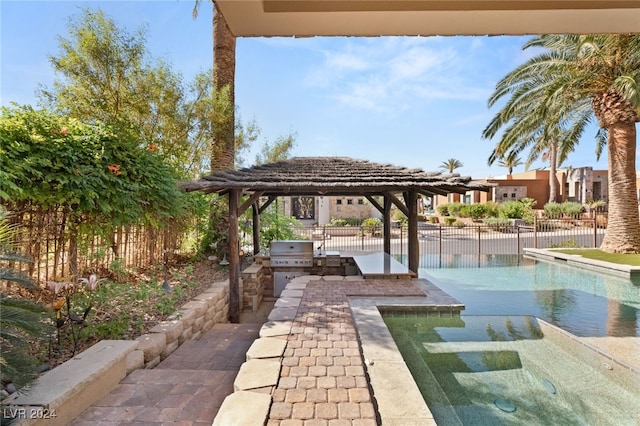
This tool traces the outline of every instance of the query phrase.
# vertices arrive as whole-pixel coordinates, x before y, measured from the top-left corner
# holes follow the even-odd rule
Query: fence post
[[[364,243],[365,237],[364,228],[361,224],[360,226],[361,242],[361,250],[365,251],[364,250]]]
[[[538,215],[534,216],[534,248],[538,248],[537,241],[538,224],[538,220],[537,216]]]
[[[479,226],[477,227],[478,239],[478,254],[480,257],[481,253],[481,230]]]
[[[521,248],[520,231],[520,226],[518,225],[516,226],[517,232],[517,253],[520,254],[521,252]]]
[[[443,253],[442,252],[442,224],[438,224],[439,234],[439,256],[441,257]]]
[[[594,232],[593,237],[593,248],[597,248],[597,211],[594,211],[593,220],[593,226]]]

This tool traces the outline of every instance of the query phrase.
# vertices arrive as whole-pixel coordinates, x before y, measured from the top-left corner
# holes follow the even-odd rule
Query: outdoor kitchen
[[[297,277],[307,275],[316,275],[320,276],[329,275],[352,276],[360,275],[365,279],[408,279],[416,276],[407,267],[385,253],[379,252],[372,253],[344,252],[336,250],[324,250],[322,246],[313,246],[318,243],[310,240],[273,240],[268,250],[264,250],[254,256],[254,263],[242,272],[242,281],[240,289],[241,310],[257,310],[264,298],[278,298],[282,291],[291,280]]]

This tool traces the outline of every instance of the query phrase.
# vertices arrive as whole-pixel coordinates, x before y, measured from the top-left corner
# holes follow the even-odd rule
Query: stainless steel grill
[[[303,268],[309,268],[313,266],[313,241],[297,240],[277,240],[271,242],[270,255],[270,262],[273,270],[274,282],[274,296],[279,297],[282,291],[290,280],[298,276],[306,274]]]
[[[277,240],[271,242],[270,255],[271,267],[301,268],[313,266],[313,241],[299,240]]]

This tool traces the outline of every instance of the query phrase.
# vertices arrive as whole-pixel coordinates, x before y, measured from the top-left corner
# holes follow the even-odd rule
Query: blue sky
[[[520,48],[528,37],[438,37],[316,38],[241,38],[237,40],[236,99],[239,115],[243,122],[254,119],[262,130],[259,144],[293,132],[298,133],[294,156],[343,156],[434,171],[447,159],[456,158],[465,165],[457,172],[476,178],[505,175],[507,170],[496,165],[490,167],[485,163],[496,141],[482,140],[481,133],[498,109],[488,110],[487,100],[499,79],[528,57]],[[47,57],[58,52],[57,35],[67,36],[67,19],[85,7],[100,8],[120,26],[132,32],[145,22],[148,30],[147,45],[153,56],[163,58],[188,81],[197,73],[212,66],[211,5],[203,1],[198,19],[192,20],[193,1],[14,1],[0,0],[0,103],[4,106],[12,102],[37,106],[36,91],[40,84],[50,87],[55,77]],[[593,126],[586,131],[580,145],[564,166],[592,166],[597,169],[606,169],[606,154],[596,163],[594,136],[597,128]],[[255,152],[247,154],[248,165],[255,159]],[[544,167],[541,162],[531,168]],[[524,171],[522,165],[513,172]]]

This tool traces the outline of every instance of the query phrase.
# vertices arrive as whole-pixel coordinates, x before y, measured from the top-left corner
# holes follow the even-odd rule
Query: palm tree
[[[511,176],[514,168],[522,164],[522,162],[516,151],[510,151],[509,153],[501,157],[498,162],[499,165],[508,169],[508,175]]]
[[[0,345],[2,349],[0,356],[0,375],[8,378],[16,385],[22,387],[31,382],[37,376],[35,359],[29,354],[29,342],[35,338],[44,337],[43,315],[45,311],[44,307],[30,300],[9,296],[3,290],[0,294]],[[11,249],[11,242],[15,231],[8,223],[4,211],[0,208],[0,283],[4,281],[27,288],[33,288],[34,286],[30,279],[12,268],[11,264],[30,261]]]
[[[489,105],[493,106],[499,99],[508,94],[513,95],[483,131],[483,138],[493,138],[502,126],[506,128],[488,160],[489,165],[509,154],[517,155],[529,148],[529,153],[524,163],[527,170],[538,158],[549,161],[549,202],[558,201],[558,181],[556,175],[557,167],[564,162],[570,153],[574,150],[585,127],[593,118],[588,102],[569,103],[557,94],[549,91],[548,86],[555,77],[535,74],[519,73],[521,66],[497,83],[496,90],[489,100]]]
[[[451,174],[455,171],[453,170],[463,167],[463,163],[456,159],[452,158],[449,159],[443,162],[439,167],[439,168],[447,171]]]
[[[490,137],[498,127],[510,123],[505,133],[511,130],[514,143],[528,140],[535,114],[550,136],[556,135],[560,147],[566,141],[578,141],[588,120],[587,111],[596,117],[601,129],[598,133],[598,155],[605,144],[608,149],[608,168],[609,208],[608,229],[600,249],[607,252],[640,253],[640,219],[638,213],[635,164],[636,154],[636,122],[640,121],[640,35],[624,34],[569,35],[539,35],[527,42],[523,48],[543,48],[542,52],[511,72],[499,82],[489,104],[507,95],[511,95],[510,101],[482,134]],[[522,129],[525,136],[517,136],[518,109],[531,116]],[[497,153],[501,155],[509,144],[503,144]]]

